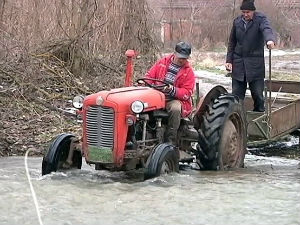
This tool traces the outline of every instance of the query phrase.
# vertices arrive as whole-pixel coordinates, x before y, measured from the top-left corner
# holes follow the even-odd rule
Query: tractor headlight
[[[81,109],[83,105],[84,97],[82,96],[75,96],[73,99],[72,103],[74,107],[74,108],[79,109]]]
[[[144,109],[144,105],[143,102],[139,101],[135,101],[131,104],[131,108],[132,112],[136,113],[137,114],[141,113]]]

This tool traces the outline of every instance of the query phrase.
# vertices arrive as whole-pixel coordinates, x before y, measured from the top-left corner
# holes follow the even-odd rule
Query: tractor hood
[[[139,101],[143,102],[145,107],[144,111],[149,111],[157,109],[165,108],[165,95],[161,92],[149,87],[125,87],[123,88],[119,88],[108,91],[102,91],[85,97],[84,102],[84,107],[92,105],[98,105],[102,100],[101,106],[111,107],[115,109],[115,111],[120,112],[126,112],[130,111],[131,104],[135,101]]]

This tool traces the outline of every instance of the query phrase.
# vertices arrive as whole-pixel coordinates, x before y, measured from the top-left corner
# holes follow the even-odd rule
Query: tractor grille
[[[87,144],[91,146],[96,146],[102,148],[108,148],[112,149],[113,147],[114,135],[114,112],[112,108],[104,107],[99,107],[92,106],[88,108],[86,120]]]

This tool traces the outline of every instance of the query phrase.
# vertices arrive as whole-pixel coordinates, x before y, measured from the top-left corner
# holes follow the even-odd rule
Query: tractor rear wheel
[[[246,150],[246,141],[247,137],[246,132],[246,121],[244,112],[241,104],[239,103],[238,98],[230,94],[225,94],[220,96],[212,102],[212,104],[208,105],[206,110],[203,115],[202,122],[198,131],[199,135],[199,157],[202,165],[202,169],[213,170],[223,170],[229,168],[234,168],[243,167]]]
[[[147,179],[159,176],[163,174],[167,174],[173,172],[179,172],[179,153],[172,144],[164,143],[157,145],[148,159],[148,165],[146,169],[145,175],[145,179]]]
[[[42,175],[45,175],[63,168],[68,156],[72,139],[76,137],[75,136],[71,134],[60,134],[51,141],[49,148],[46,154],[43,158],[42,165]],[[76,168],[81,169],[82,163],[82,156],[80,151],[74,151],[72,159],[72,164],[67,168]]]

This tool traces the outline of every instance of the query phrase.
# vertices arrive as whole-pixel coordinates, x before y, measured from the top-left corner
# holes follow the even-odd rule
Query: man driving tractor
[[[125,85],[124,87],[100,91],[84,97],[80,96],[75,97],[73,103],[82,117],[82,142],[80,146],[75,142],[77,138],[74,134],[64,133],[59,135],[53,139],[43,159],[42,170],[43,175],[63,169],[64,162],[71,164],[68,168],[81,168],[83,155],[87,163],[95,166],[95,170],[126,171],[142,169],[145,179],[173,172],[179,172],[179,162],[185,163],[196,162],[198,168],[214,170],[243,167],[246,150],[246,121],[243,109],[237,97],[227,93],[226,89],[219,85],[214,87],[201,97],[190,120],[181,120],[192,113],[192,96],[195,84],[195,79],[193,70],[189,64],[188,59],[191,53],[191,46],[183,41],[176,45],[174,53],[159,60],[149,71],[145,77],[137,80],[137,84],[144,84],[146,87]],[[128,64],[125,81],[131,80],[132,74],[130,60],[127,60]]]
[[[180,125],[180,121],[182,117],[187,117],[191,113],[192,109],[192,95],[194,90],[195,82],[195,78],[193,70],[188,61],[188,59],[191,53],[191,45],[185,42],[178,42],[175,47],[175,52],[158,60],[146,74],[145,77],[150,78],[161,80],[167,82],[169,85],[165,87],[160,90],[166,95],[166,109],[169,115],[167,129],[165,137],[166,141],[176,145],[177,132]],[[154,81],[150,82],[154,84],[158,82]]]

